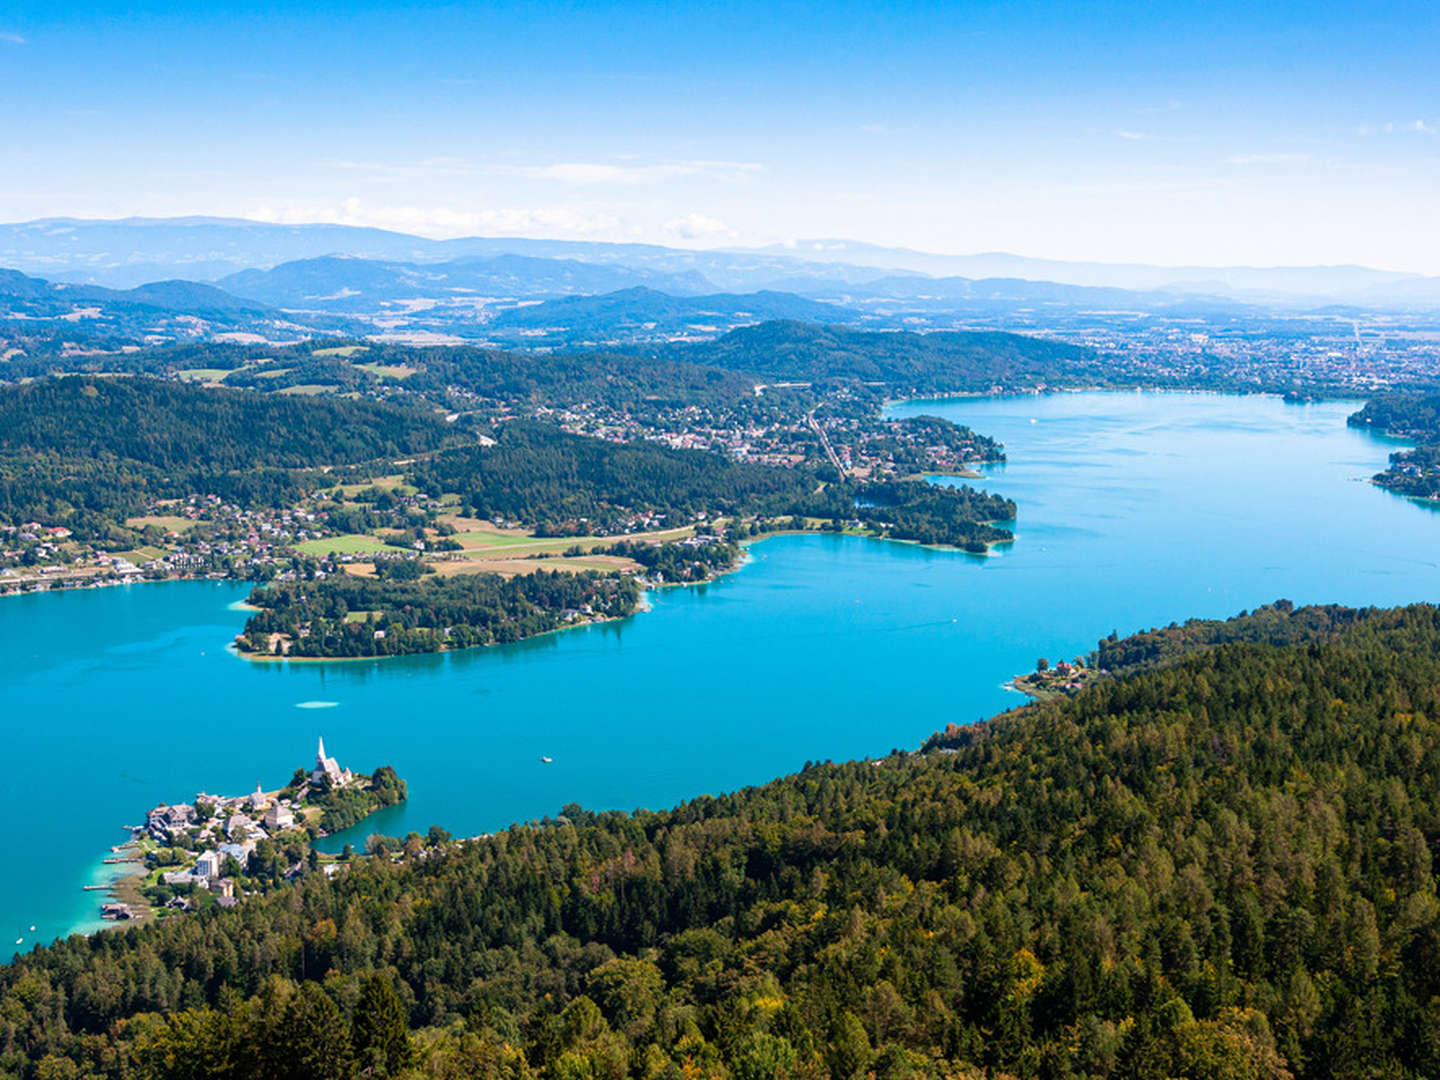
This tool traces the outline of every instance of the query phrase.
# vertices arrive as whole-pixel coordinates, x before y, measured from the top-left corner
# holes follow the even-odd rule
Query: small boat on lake
[[[550,756],[542,755],[540,759],[542,764],[549,764],[553,762],[553,760]]]

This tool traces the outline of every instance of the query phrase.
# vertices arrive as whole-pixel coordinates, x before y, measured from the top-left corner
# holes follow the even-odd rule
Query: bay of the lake
[[[0,599],[1,761],[0,957],[94,922],[99,896],[81,888],[104,877],[101,859],[156,802],[279,786],[312,760],[318,734],[343,765],[368,770],[387,762],[409,781],[410,801],[352,832],[402,834],[437,824],[464,836],[555,813],[572,801],[594,808],[666,807],[689,797],[765,781],[814,760],[857,758],[915,746],[947,722],[970,723],[1022,701],[1002,685],[1042,656],[1054,660],[1087,652],[1099,638],[1194,616],[1225,616],[1275,599],[1385,605],[1440,598],[1440,514],[1367,484],[1396,445],[1345,427],[1353,401],[1295,406],[1270,397],[1089,393],[904,403],[893,414],[938,413],[1005,442],[1010,461],[976,482],[1017,500],[1016,541],[985,558],[879,541],[813,535],[776,537],[754,545],[744,569],[709,586],[652,593],[652,610],[622,622],[570,631],[514,646],[377,662],[258,664],[236,659],[225,646],[244,623],[245,586],[213,583],[156,584]]]

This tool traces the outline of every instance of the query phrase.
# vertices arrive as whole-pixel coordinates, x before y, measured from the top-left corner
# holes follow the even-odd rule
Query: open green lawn
[[[309,556],[321,556],[331,554],[366,554],[390,550],[382,539],[366,534],[345,534],[336,537],[308,540],[294,545],[296,550]]]
[[[194,528],[197,522],[185,517],[173,515],[143,515],[127,519],[126,526],[135,529],[144,529],[152,524],[168,531],[183,533]]]
[[[166,553],[162,548],[146,546],[131,550],[110,553],[116,557],[124,558],[136,565],[140,566],[149,561],[163,558]]]
[[[369,346],[361,345],[344,346],[321,349],[313,351],[311,355],[317,357],[326,357],[339,356],[348,358],[358,353],[368,351]]]
[[[382,378],[391,378],[402,380],[416,373],[418,369],[407,365],[386,365],[378,363],[355,364],[356,368],[363,370]]]
[[[371,478],[363,482],[339,485],[344,498],[352,499],[360,492],[372,487],[381,490],[388,490],[400,495],[414,494],[418,489],[403,483],[404,478],[403,474],[393,474],[384,476]]]
[[[531,546],[538,544],[551,544],[559,542],[565,547],[577,541],[570,538],[537,538],[526,533],[485,530],[469,530],[455,533],[452,538],[463,544],[467,549],[472,548],[489,550]]]

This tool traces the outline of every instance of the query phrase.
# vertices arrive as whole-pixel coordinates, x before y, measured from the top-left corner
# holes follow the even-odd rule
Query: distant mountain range
[[[534,292],[600,292],[642,285],[678,294],[778,290],[817,295],[885,280],[918,290],[925,279],[1011,279],[1071,286],[1212,297],[1251,303],[1317,304],[1334,303],[1406,309],[1440,307],[1440,278],[1351,266],[1287,267],[1170,267],[1047,260],[1002,253],[944,255],[837,240],[812,240],[762,249],[696,251],[651,245],[506,238],[467,238],[439,241],[377,229],[325,224],[285,225],[221,218],[103,220],[52,219],[0,225],[0,264],[49,279],[128,287],[159,279],[222,281],[234,292],[233,274],[337,255],[406,267],[395,271],[401,277],[438,264],[449,288],[519,292],[519,282]],[[322,287],[276,281],[269,294],[246,278],[247,295],[291,307],[295,290]],[[504,264],[501,257],[568,262],[568,271],[546,267],[551,284],[544,290],[533,284],[539,268],[525,263]],[[610,268],[616,276],[602,281],[598,268]],[[377,291],[395,287],[376,282]]]
[[[0,227],[0,265],[9,260],[20,268],[0,272],[0,329],[27,348],[104,348],[201,339],[284,341],[325,334],[376,336],[416,342],[478,342],[530,348],[647,344],[714,338],[741,327],[777,320],[891,330],[999,329],[1075,333],[1124,323],[1151,326],[1157,318],[1192,328],[1276,325],[1298,330],[1297,315],[1322,325],[1375,310],[1440,317],[1440,280],[1353,268],[1224,271],[1230,279],[1186,288],[1156,284],[1167,271],[1151,267],[1107,268],[1144,287],[1005,277],[934,276],[914,269],[888,270],[837,261],[845,255],[929,266],[1030,268],[1100,277],[1098,266],[1036,262],[1012,256],[949,257],[831,242],[801,251],[838,260],[809,262],[784,252],[700,252],[641,245],[481,238],[439,241],[344,226],[282,226],[210,219],[168,221],[40,222]],[[75,277],[125,281],[146,270],[170,271],[161,279],[119,288]],[[1258,290],[1264,280],[1279,288],[1339,289],[1348,299]],[[337,244],[346,252],[264,261]],[[71,280],[46,280],[26,270],[42,263]],[[211,281],[197,279],[215,269],[229,269]]]
[[[595,294],[612,292],[641,285],[679,295],[708,292],[713,286],[697,272],[665,273],[580,262],[572,259],[532,257],[512,254],[425,264],[371,260],[350,256],[326,256],[288,262],[267,270],[249,269],[222,277],[217,284],[231,293],[292,310],[374,312],[389,304],[417,300],[456,300],[472,304],[480,300],[540,295]]]
[[[237,297],[211,284],[177,280],[153,282],[132,289],[118,290],[99,286],[49,282],[11,270],[0,270],[0,329],[86,340],[99,337],[132,344],[237,335],[266,340],[291,340],[320,333],[354,331],[356,325],[330,317],[302,320],[252,300]]]
[[[781,255],[807,262],[905,271],[931,276],[975,279],[1014,278],[1070,285],[1220,295],[1231,294],[1264,297],[1344,298],[1354,301],[1388,295],[1423,294],[1440,300],[1440,278],[1349,265],[1294,267],[1206,267],[1063,261],[1000,253],[945,255],[824,238],[759,249],[741,249],[743,254]]]
[[[514,336],[534,344],[597,344],[713,337],[740,327],[775,320],[796,320],[824,325],[857,321],[858,312],[784,292],[765,291],[743,294],[718,294],[690,297],[673,296],[643,286],[595,296],[570,297],[505,309],[486,326],[486,334],[494,340]]]
[[[678,295],[642,286],[517,303],[515,296],[604,286],[635,277],[629,272],[559,260],[504,256],[495,259],[420,267],[347,258],[326,258],[287,263],[270,271],[244,271],[223,280],[236,292],[206,283],[164,280],[121,291],[101,286],[51,282],[9,270],[0,270],[0,330],[112,346],[245,336],[253,340],[286,341],[325,333],[415,335],[442,333],[452,338],[538,347],[587,344],[618,344],[715,337],[735,328],[778,318],[828,324],[858,320],[856,311],[789,293]],[[686,288],[693,280],[683,276],[663,280],[673,287]]]

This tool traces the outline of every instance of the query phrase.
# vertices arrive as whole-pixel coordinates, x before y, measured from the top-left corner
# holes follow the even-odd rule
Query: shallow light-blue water
[[[850,537],[776,537],[753,546],[748,566],[717,584],[653,595],[653,610],[621,623],[572,631],[515,646],[441,656],[340,664],[250,664],[225,652],[245,615],[228,607],[248,590],[227,584],[174,583],[0,600],[1,839],[6,855],[0,882],[0,957],[92,922],[99,898],[80,889],[103,872],[98,861],[155,802],[280,784],[312,758],[317,733],[343,764],[367,770],[388,762],[410,781],[410,802],[371,821],[392,836],[438,823],[462,836],[553,813],[572,800],[593,808],[670,805],[687,797],[763,781],[817,759],[848,759],[914,746],[946,722],[972,722],[1021,701],[1001,685],[1041,656],[1057,659],[1088,651],[1099,637],[1193,616],[1224,616],[1277,598],[1373,605],[1440,599],[1440,514],[1365,484],[1395,446],[1344,427],[1353,404],[1287,405],[1276,399],[1190,395],[1082,394],[905,404],[896,413],[936,412],[1004,440],[1010,458],[985,483],[1019,502],[1016,542],[987,559]]]

